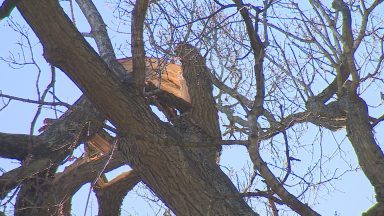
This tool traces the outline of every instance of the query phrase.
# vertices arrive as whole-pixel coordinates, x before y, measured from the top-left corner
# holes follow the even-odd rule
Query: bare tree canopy
[[[338,182],[362,173],[373,189],[374,196],[371,207],[356,213],[368,216],[384,216],[384,156],[383,152],[384,88],[383,66],[384,54],[384,5],[382,0],[358,1],[335,0],[331,1],[225,0],[141,0],[107,0],[103,5],[89,0],[63,1],[3,0],[0,10],[0,24],[4,24],[4,31],[12,31],[20,40],[6,52],[10,56],[0,56],[0,76],[5,77],[14,71],[27,70],[28,76],[36,77],[25,81],[36,91],[25,97],[17,93],[22,87],[22,77],[14,77],[11,83],[0,87],[0,115],[9,111],[16,115],[15,103],[34,111],[28,130],[20,135],[0,128],[0,161],[19,163],[12,169],[0,164],[0,215],[72,215],[74,206],[73,197],[84,185],[91,184],[83,214],[87,215],[90,194],[95,194],[98,206],[98,215],[122,215],[122,204],[126,196],[135,192],[135,188],[144,187],[152,193],[145,198],[148,203],[161,203],[153,209],[156,215],[327,215],[319,207],[323,198],[340,190]],[[129,169],[111,178],[108,172],[127,165]],[[231,165],[240,162],[248,165],[239,170],[232,170]],[[83,94],[74,100],[72,92],[78,89]],[[71,83],[59,91],[67,77]],[[239,156],[234,149],[241,149],[247,154]],[[352,205],[343,199],[337,205]],[[0,43],[9,45],[4,38]]]

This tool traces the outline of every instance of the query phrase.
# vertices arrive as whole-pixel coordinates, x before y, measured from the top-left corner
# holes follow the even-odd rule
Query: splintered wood
[[[181,113],[182,113],[190,109],[190,98],[187,86],[182,74],[182,66],[177,64],[163,61],[160,59],[150,58],[146,58],[146,92],[158,90],[154,95],[148,98],[150,103],[157,106],[166,116],[170,116],[176,109]],[[91,147],[104,155],[110,152],[112,145],[100,131],[87,141],[87,144]],[[129,73],[133,72],[132,58],[126,58],[118,60]]]
[[[146,82],[147,86],[151,89],[159,89],[167,93],[169,93],[186,102],[190,103],[190,99],[185,81],[182,75],[182,69],[181,65],[176,64],[167,62],[163,60],[154,58],[146,58]],[[133,73],[132,64],[132,58],[125,58],[123,59],[119,59],[119,61],[129,73]]]

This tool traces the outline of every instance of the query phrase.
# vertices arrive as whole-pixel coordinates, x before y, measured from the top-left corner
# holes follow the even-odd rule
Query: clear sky
[[[318,203],[313,208],[323,215],[343,215],[348,216],[359,215],[375,203],[374,194],[371,186],[361,171],[357,170],[346,174],[336,181],[330,186],[321,190],[318,194],[314,195]],[[38,70],[34,65],[30,64],[14,69],[10,68],[6,61],[0,60],[0,91],[5,94],[36,100],[36,80],[38,76]],[[0,132],[28,134],[31,122],[37,109],[35,105],[12,101],[8,107],[0,111]],[[0,22],[0,57],[6,59],[12,54],[18,61],[32,62],[28,47],[23,47],[18,44],[22,40],[24,45],[26,40],[10,28],[10,19],[5,19]],[[346,134],[344,130],[332,135],[328,131],[323,139],[323,150],[331,153],[341,146],[345,154],[335,156],[334,164],[328,166],[345,168],[347,161],[356,167],[357,161],[353,150],[346,138]],[[236,170],[241,178],[244,168],[249,167],[251,163],[245,147],[225,147],[221,162],[224,171],[232,175]],[[129,193],[124,202],[122,215],[156,215],[156,206],[152,207],[140,196],[151,195],[142,185],[135,189],[137,193]],[[16,10],[12,14],[12,21],[30,35],[35,60],[41,68],[41,80],[38,84],[42,92],[50,80],[50,70],[48,65],[42,57],[41,46],[33,34]],[[57,70],[56,93],[64,102],[73,103],[81,94],[74,84],[69,80],[63,72]],[[83,215],[86,201],[89,191],[89,185],[85,185],[73,198],[73,215]],[[111,20],[113,8],[101,1],[94,1],[102,13],[108,25],[114,25]],[[16,161],[0,159],[0,169],[9,170],[19,165]],[[78,27],[85,32],[90,30],[76,7],[76,19]],[[379,92],[384,90],[375,88],[363,94],[372,101],[379,101]],[[86,215],[97,215],[97,203],[95,197],[91,196],[90,203]],[[54,117],[55,113],[49,109],[44,109],[43,114],[39,117],[36,129],[42,125],[42,121],[47,117]],[[377,107],[369,107],[374,117],[384,113],[383,105],[378,102],[373,102]],[[377,139],[382,146],[383,143],[383,123],[376,130]],[[125,40],[121,36],[117,37],[115,32],[110,31],[114,44],[118,44]],[[311,162],[311,158],[302,155],[302,163]],[[107,175],[111,178],[119,173],[120,169]],[[308,134],[308,145],[313,141],[312,134]],[[63,6],[68,9],[68,2],[62,2]],[[0,97],[0,109],[3,101]],[[25,57],[22,53],[21,49],[25,51]],[[121,170],[129,170],[127,166]],[[81,149],[76,153],[81,155]],[[335,141],[339,141],[339,146]],[[232,176],[234,180],[237,176]]]

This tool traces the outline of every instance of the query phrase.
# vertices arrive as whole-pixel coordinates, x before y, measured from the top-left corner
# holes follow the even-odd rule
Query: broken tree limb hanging
[[[146,63],[145,67],[146,73],[146,92],[156,92],[154,95],[156,96],[158,101],[171,106],[177,109],[181,112],[184,112],[190,108],[190,98],[186,84],[182,74],[182,67],[179,65],[174,63],[170,63],[160,59],[152,58],[146,58]],[[129,74],[133,72],[133,63],[132,58],[124,58],[118,60],[123,66]]]

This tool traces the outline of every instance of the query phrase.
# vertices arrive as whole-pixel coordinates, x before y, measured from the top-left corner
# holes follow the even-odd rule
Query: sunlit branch
[[[86,18],[91,27],[91,33],[83,33],[83,36],[90,37],[94,38],[99,51],[101,57],[108,65],[112,70],[113,73],[118,76],[121,81],[128,79],[128,75],[125,70],[117,60],[114,51],[110,38],[109,38],[105,23],[93,2],[89,0],[76,0],[76,1]]]

